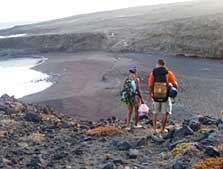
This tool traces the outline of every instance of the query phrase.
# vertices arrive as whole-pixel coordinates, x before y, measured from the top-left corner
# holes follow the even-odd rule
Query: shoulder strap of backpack
[[[167,73],[166,71],[166,76],[167,84],[169,82],[168,77],[168,69],[166,68]]]

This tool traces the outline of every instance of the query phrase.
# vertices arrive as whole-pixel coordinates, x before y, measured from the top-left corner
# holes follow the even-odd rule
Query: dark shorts
[[[134,104],[131,105],[135,106],[139,106],[141,102],[141,100],[139,96],[137,95],[135,95],[134,98]]]

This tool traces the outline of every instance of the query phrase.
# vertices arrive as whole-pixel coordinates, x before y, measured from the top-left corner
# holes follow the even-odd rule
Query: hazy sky
[[[191,0],[1,0],[0,13],[0,22],[10,22],[33,21],[40,21],[53,19],[80,14],[101,11],[124,8],[135,6],[148,5],[164,3],[180,2],[187,1]]]

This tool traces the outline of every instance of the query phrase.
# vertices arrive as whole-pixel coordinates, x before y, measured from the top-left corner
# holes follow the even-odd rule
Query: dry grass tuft
[[[36,133],[34,133],[29,136],[29,139],[35,141],[36,142],[40,142],[44,140],[45,135],[38,132]]]
[[[16,125],[17,122],[15,120],[11,119],[3,119],[5,120],[1,120],[0,123],[1,125],[6,126],[12,126]]]
[[[223,158],[221,157],[222,158],[218,157],[220,158],[209,158],[203,161],[195,163],[192,165],[197,169],[223,169]]]
[[[100,127],[90,130],[87,131],[88,136],[89,135],[102,136],[111,136],[118,135],[122,133],[120,129],[113,127],[110,126],[106,127]]]
[[[19,138],[21,139],[19,140],[26,141],[31,141],[38,142],[38,143],[43,141],[45,137],[45,135],[38,132],[34,133],[31,134],[31,135]]]
[[[5,138],[7,135],[8,134],[7,131],[0,131],[0,138]]]
[[[175,156],[180,155],[178,154],[183,154],[188,150],[192,148],[194,144],[192,143],[180,143],[182,144],[178,144],[172,151],[172,155]]]
[[[212,130],[214,129],[208,128],[200,128],[202,129],[198,130],[199,133],[204,134],[208,133]]]
[[[41,114],[42,120],[45,121],[56,122],[60,122],[60,119],[55,116],[56,115],[48,114]]]

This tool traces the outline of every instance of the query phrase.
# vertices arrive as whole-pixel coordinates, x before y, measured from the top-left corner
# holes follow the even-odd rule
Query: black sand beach
[[[153,68],[158,58],[164,58],[167,62],[168,68],[176,73],[180,86],[179,95],[176,100],[174,107],[172,118],[180,121],[193,115],[198,114],[209,115],[218,117],[222,111],[222,100],[221,98],[223,93],[222,84],[223,81],[222,76],[223,71],[222,67],[223,61],[215,60],[188,58],[178,57],[166,55],[152,54],[123,54],[100,52],[83,52],[79,53],[51,53],[44,55],[49,61],[35,68],[52,76],[51,80],[55,82],[53,86],[42,92],[25,97],[21,99],[26,102],[30,102],[48,104],[55,108],[59,112],[79,119],[98,120],[102,118],[108,118],[114,116],[124,119],[126,115],[126,107],[120,104],[119,97],[119,92],[122,86],[122,82],[128,74],[128,67],[135,64],[139,70],[139,75],[142,80],[142,86],[145,99],[148,100],[147,79],[149,73]],[[147,101],[150,106],[151,102]]]

